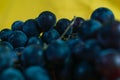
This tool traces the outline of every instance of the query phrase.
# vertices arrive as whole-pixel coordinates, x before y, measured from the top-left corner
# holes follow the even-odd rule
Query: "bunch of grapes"
[[[29,19],[24,22],[19,20],[14,22],[11,26],[11,29],[6,28],[1,30],[0,33],[0,80],[120,80],[120,21],[116,20],[113,13],[110,9],[104,7],[100,7],[95,10],[91,15],[90,19],[86,20],[84,18],[75,16],[74,18],[70,20],[66,18],[62,18],[57,21],[55,14],[49,11],[45,11],[41,13],[40,14],[37,18],[33,19]]]

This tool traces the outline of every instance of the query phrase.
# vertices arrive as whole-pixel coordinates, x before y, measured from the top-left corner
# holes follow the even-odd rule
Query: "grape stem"
[[[74,16],[74,18],[72,22],[70,23],[64,32],[59,38],[60,39],[62,39],[67,32],[70,28],[70,26],[71,28],[74,23],[76,19],[76,16]]]

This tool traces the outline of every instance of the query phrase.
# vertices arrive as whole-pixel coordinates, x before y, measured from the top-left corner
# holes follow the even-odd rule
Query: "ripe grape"
[[[56,18],[55,14],[49,11],[44,11],[41,13],[40,14],[36,19],[37,23],[38,21],[39,27],[43,32],[48,30],[54,26],[56,22]]]
[[[9,49],[13,50],[14,48],[13,47],[9,42],[5,41],[0,41],[0,45],[3,46],[4,46]]]
[[[14,51],[6,47],[7,46],[0,45],[0,72],[5,69],[10,67],[14,66],[15,62],[18,61],[18,57]]]
[[[97,22],[99,21],[93,20],[92,19],[90,20],[85,21],[81,24],[81,28],[80,26],[78,30],[79,36],[79,37],[83,39],[84,40],[94,38],[96,38],[98,30],[102,27],[101,23]]]
[[[9,68],[3,71],[1,76],[1,80],[25,80],[24,76],[23,75],[19,70],[13,68]]]
[[[84,19],[80,17],[76,17],[76,21],[75,19],[74,23],[72,27],[73,27],[73,33],[77,33],[79,28],[81,25],[85,20]]]
[[[14,48],[20,47],[24,47],[28,39],[26,35],[26,34],[21,31],[15,31],[9,36],[8,41],[9,42],[10,42]]]
[[[3,29],[0,31],[0,39],[3,41],[8,41],[8,37],[12,34],[12,30],[11,30],[7,28]]]
[[[28,80],[50,80],[50,78],[47,71],[43,68],[39,66],[32,66],[28,68],[25,70],[25,76],[27,79]]]
[[[50,45],[49,43],[48,47],[45,52],[46,60],[47,58],[48,62],[54,65],[60,65],[64,64],[65,60],[70,56],[71,52],[69,47],[63,40],[57,39],[59,40],[53,41]]]
[[[91,15],[91,19],[97,20],[103,24],[104,25],[112,23],[114,20],[115,19],[114,14],[110,9],[103,7],[99,7],[101,8],[97,8],[96,11],[95,9]]]
[[[114,48],[119,49],[120,47],[120,36],[119,38],[120,34],[120,28],[119,30],[120,26],[120,22],[118,21],[114,21],[114,22],[101,28],[98,33],[97,38],[97,39],[101,44],[104,48]]]
[[[38,66],[44,66],[45,64],[44,56],[43,51],[41,46],[37,45],[29,45],[31,46],[27,46],[22,52],[21,57],[21,63],[25,68],[31,66],[35,65]]]
[[[69,25],[70,25],[71,21],[70,20],[66,18],[62,18],[61,20],[60,18],[56,24],[55,28],[60,34],[61,36]],[[72,27],[66,32],[65,36],[69,36],[72,32],[73,28]]]
[[[41,38],[37,37],[33,37],[29,38],[29,40],[27,42],[27,46],[32,45],[40,45],[42,47],[43,46],[43,42],[42,42]]]
[[[113,79],[111,80],[115,80],[120,77],[120,54],[117,50],[113,49],[108,49],[101,51],[98,58],[96,60],[96,68],[99,73],[104,76]]]
[[[76,67],[73,74],[73,80],[97,80],[96,77],[93,67],[86,62],[82,61],[84,62],[82,62],[78,65]]]
[[[23,28],[23,26],[24,22],[19,20],[17,21],[15,21],[11,26],[12,31],[18,30],[22,30]]]
[[[60,36],[59,32],[58,31],[54,29],[51,29],[43,33],[42,38],[42,40],[48,44],[54,41],[55,40],[57,40]]]
[[[23,25],[23,30],[22,31],[29,37],[33,37],[34,36],[38,37],[40,33],[38,24],[37,23],[34,19],[30,19],[26,21],[25,21]]]

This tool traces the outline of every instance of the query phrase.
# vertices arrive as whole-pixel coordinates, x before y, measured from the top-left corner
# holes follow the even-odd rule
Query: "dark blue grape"
[[[120,77],[120,52],[116,51],[118,50],[112,49],[106,49],[102,51],[101,51],[98,58],[96,60],[96,68],[97,72],[103,76],[107,77],[108,79],[106,80],[118,80],[116,79]]]
[[[75,39],[70,39],[66,41],[70,48],[72,49],[79,43],[84,44],[84,42],[79,38]]]
[[[105,25],[110,23],[115,20],[113,19],[115,18],[113,13],[110,9],[103,7],[99,7],[101,8],[98,8],[94,11],[93,12],[91,15],[91,19],[93,19],[97,20],[103,24]]]
[[[25,80],[24,76],[22,74],[19,70],[13,68],[9,68],[3,71],[1,76],[1,80]]]
[[[5,69],[9,67],[15,66],[14,65],[14,64],[18,59],[18,57],[15,52],[5,46],[0,45],[0,72]]]
[[[12,24],[11,28],[13,31],[18,30],[22,30],[23,29],[23,25],[25,23],[19,20],[17,21],[16,21]]]
[[[60,35],[58,31],[54,29],[50,29],[49,31],[44,32],[42,36],[42,40],[48,44],[57,39],[61,36]]]
[[[42,29],[42,31],[46,31],[53,27],[54,26],[56,22],[56,18],[55,14],[49,11],[44,11],[41,13],[40,14],[36,19],[37,23],[38,22],[40,29]]]
[[[81,39],[77,38],[79,39],[69,39],[67,42],[67,43],[69,46],[71,50],[73,59],[76,61],[74,62],[80,62],[81,60],[81,56],[83,52],[84,48],[84,43]]]
[[[28,80],[50,80],[50,78],[47,71],[43,68],[39,66],[32,66],[30,67],[25,70],[25,75],[27,79]]]
[[[0,31],[0,39],[3,41],[8,41],[9,36],[12,34],[12,30],[11,30],[7,28],[3,29]]]
[[[57,65],[60,65],[64,64],[65,60],[70,56],[71,52],[69,47],[63,40],[57,39],[59,40],[53,41],[50,45],[49,43],[48,47],[45,52],[45,55],[49,63]]]
[[[26,43],[28,38],[26,37],[28,36],[24,35],[26,34],[21,31],[14,31],[9,37],[8,42],[10,42],[14,48],[21,47],[25,46]]]
[[[102,49],[100,45],[99,46],[99,42],[95,39],[88,39],[90,40],[86,40],[85,43],[84,50],[82,54],[81,53],[81,57],[83,60],[87,60],[86,61],[91,63],[92,64],[96,63],[95,62],[95,59],[98,58],[99,53]]]
[[[56,23],[56,27],[55,28],[60,34],[61,35],[65,32],[66,28],[70,25],[71,21],[70,20],[66,18],[63,18],[57,21],[59,22]],[[65,35],[65,36],[69,36],[72,32],[73,28],[71,27],[67,32]]]
[[[101,23],[97,22],[99,21],[91,20],[86,20],[88,21],[84,21],[81,26],[81,28],[80,26],[78,30],[79,36],[79,37],[85,40],[86,39],[92,38],[96,38],[97,33],[100,28],[102,27]]]
[[[34,45],[32,44],[36,45],[40,45],[42,47],[43,46],[43,42],[42,42],[41,38],[36,37],[33,37],[29,38],[29,39],[27,43],[27,47],[29,45]]]
[[[119,49],[120,47],[120,36],[119,38],[120,34],[120,22],[118,21],[114,21],[112,24],[106,25],[99,30],[98,34],[97,39],[101,44],[104,48],[114,48]]]
[[[23,25],[23,32],[29,37],[33,37],[34,36],[38,37],[40,33],[38,26],[38,24],[34,19],[30,19],[26,21],[25,22]]]
[[[13,50],[14,49],[12,45],[8,42],[6,41],[0,41],[0,45],[5,46],[5,47],[10,49]]]
[[[97,79],[96,79],[96,75],[94,71],[93,67],[86,62],[83,62],[81,63],[75,67],[75,69],[73,75],[73,80],[99,80]]]
[[[85,20],[84,19],[80,17],[76,17],[76,18],[72,27],[73,27],[73,33],[77,33],[79,28],[81,25]]]
[[[44,54],[41,46],[37,45],[29,45],[31,46],[27,46],[24,50],[21,55],[21,62],[24,67],[28,67],[34,65],[40,66],[44,66],[45,65]]]

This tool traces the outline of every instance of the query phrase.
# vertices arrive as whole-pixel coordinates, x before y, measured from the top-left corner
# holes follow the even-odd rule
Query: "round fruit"
[[[113,49],[108,49],[101,51],[98,58],[96,60],[96,68],[98,72],[102,75],[106,77],[110,77],[112,79],[110,80],[115,80],[120,77],[120,53],[117,51]]]
[[[56,18],[55,14],[49,11],[45,11],[41,13],[36,19],[37,23],[38,22],[40,29],[42,29],[42,31],[46,31],[53,27],[54,26],[56,22]]]
[[[36,37],[33,37],[29,38],[29,39],[27,43],[27,46],[35,44],[33,45],[40,45],[42,47],[43,46],[43,42],[42,42],[41,38]]]
[[[27,79],[28,80],[50,80],[50,78],[47,71],[43,68],[39,66],[32,66],[30,67],[25,70],[25,75]]]
[[[9,36],[8,41],[9,42],[10,42],[14,48],[20,47],[24,47],[28,39],[26,35],[26,34],[21,31],[15,31]]]
[[[23,32],[29,37],[33,37],[34,36],[38,37],[40,33],[37,22],[33,19],[30,19],[26,21],[23,25]]]
[[[59,65],[64,64],[65,60],[68,58],[71,53],[69,46],[62,40],[58,39],[59,40],[53,41],[50,45],[49,43],[48,47],[45,52],[45,55],[48,61],[53,64],[61,64]]]
[[[24,22],[20,21],[16,21],[12,24],[11,28],[13,31],[18,30],[22,30],[23,28],[23,26]]]
[[[59,22],[56,23],[56,27],[55,28],[60,34],[61,35],[62,35],[70,24],[72,22],[70,20],[66,18],[63,18],[57,21]],[[71,27],[67,32],[65,35],[66,36],[70,35],[72,32],[73,28]]]
[[[44,54],[41,46],[37,45],[29,45],[31,46],[27,46],[23,51],[21,55],[21,64],[25,67],[27,67],[35,65],[40,66],[44,66],[45,65]]]
[[[12,30],[11,30],[7,28],[3,29],[0,31],[0,39],[3,41],[8,41],[9,36],[12,34]]]
[[[23,75],[20,71],[13,68],[9,68],[3,71],[1,76],[1,80],[25,80],[24,76]]]
[[[102,27],[101,23],[95,20],[86,20],[88,21],[84,21],[81,25],[78,30],[79,36],[81,38],[84,40],[92,38],[96,38],[98,30]]]
[[[49,44],[49,43],[53,42],[53,41],[58,39],[60,36],[60,35],[57,30],[53,29],[50,29],[50,30],[43,33],[42,38],[43,41]]]
[[[111,23],[113,21],[114,21],[115,18],[113,13],[110,9],[103,7],[99,7],[101,8],[98,8],[94,11],[93,12],[91,16],[91,19],[93,19],[97,20],[103,24],[105,25]]]

